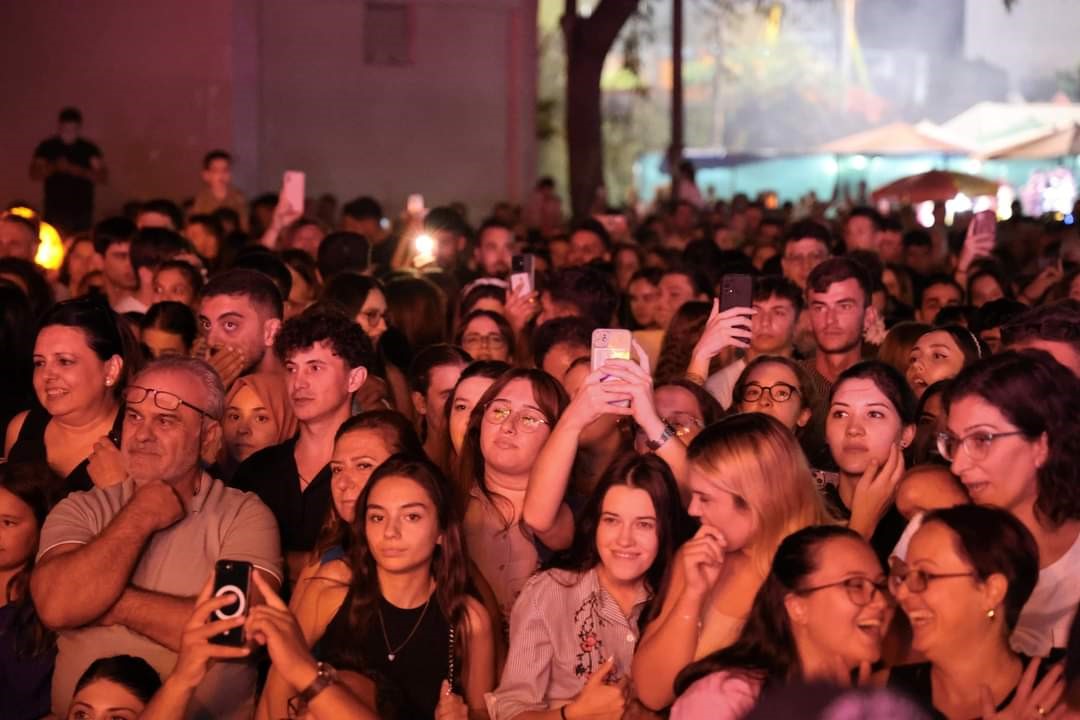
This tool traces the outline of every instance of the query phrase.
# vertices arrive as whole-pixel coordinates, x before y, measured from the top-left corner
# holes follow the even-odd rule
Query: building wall
[[[199,162],[207,148],[230,143],[233,112],[230,103],[233,81],[230,62],[231,4],[214,0],[145,3],[134,0],[94,0],[93,6],[64,0],[22,0],[4,3],[0,35],[0,83],[5,98],[0,138],[0,203],[19,198],[40,204],[42,187],[29,180],[28,171],[35,144],[55,132],[59,108],[73,104],[84,112],[84,135],[100,145],[111,173],[109,184],[98,189],[98,209],[117,209],[126,198],[191,194],[197,187]]]
[[[98,190],[98,214],[115,211],[126,199],[164,196],[180,199],[196,191],[201,157],[210,147],[227,147],[235,152],[237,182],[248,195],[277,190],[284,169],[306,170],[309,194],[333,192],[343,201],[359,194],[375,194],[393,212],[410,192],[424,193],[429,205],[458,199],[471,205],[474,220],[500,198],[522,199],[533,178],[535,77],[535,0],[414,0],[408,3],[412,18],[412,63],[402,67],[365,65],[363,47],[364,0],[192,0],[145,3],[134,0],[97,0],[89,5],[60,0],[14,0],[5,4],[5,21],[0,28],[0,80],[8,100],[0,143],[0,203],[18,197],[40,203],[41,190],[26,174],[35,144],[55,131],[55,116],[63,105],[78,105],[84,113],[84,135],[100,145],[112,174],[109,185]]]

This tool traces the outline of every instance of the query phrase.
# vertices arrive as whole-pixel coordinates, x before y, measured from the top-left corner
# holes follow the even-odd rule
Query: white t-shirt
[[[1055,562],[1040,571],[1036,587],[1022,611],[1010,641],[1014,650],[1032,657],[1045,657],[1052,648],[1066,648],[1072,622],[1080,599],[1080,536],[1066,553]]]
[[[725,410],[730,409],[733,403],[733,391],[735,383],[747,365],[747,360],[739,358],[711,375],[706,381],[704,387],[721,405]]]

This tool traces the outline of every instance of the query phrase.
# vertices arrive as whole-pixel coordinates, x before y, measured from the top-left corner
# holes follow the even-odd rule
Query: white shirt
[[[1022,611],[1010,641],[1014,650],[1032,657],[1045,657],[1052,648],[1063,648],[1067,646],[1070,628],[1080,600],[1080,536],[1066,553],[1056,561],[1040,571],[1036,587]]]
[[[739,358],[710,376],[706,381],[704,387],[721,405],[725,410],[730,409],[733,403],[733,391],[735,383],[747,365],[747,360]]]

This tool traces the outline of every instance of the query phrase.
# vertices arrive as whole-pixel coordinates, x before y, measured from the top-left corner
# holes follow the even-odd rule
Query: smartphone
[[[750,308],[752,304],[753,280],[750,275],[742,274],[725,274],[721,279],[720,312],[736,307],[743,307]]]
[[[234,597],[234,602],[214,612],[214,620],[225,620],[247,614],[252,567],[250,562],[224,559],[216,562],[213,589],[213,598],[228,594]],[[210,638],[211,643],[236,647],[242,647],[245,643],[244,627],[233,628]]]
[[[282,198],[296,211],[303,212],[305,205],[305,193],[306,177],[304,172],[291,170],[283,173],[282,190]]]
[[[996,213],[992,210],[985,210],[975,214],[971,222],[972,224],[972,235],[994,234],[996,228]]]
[[[594,371],[601,367],[608,359],[630,359],[632,338],[630,331],[625,329],[600,328],[593,331],[591,338],[591,367]],[[614,401],[610,404],[629,407],[629,400]],[[604,382],[609,378],[605,377]]]
[[[753,286],[753,279],[750,275],[742,274],[726,274],[721,278],[720,308],[721,312],[734,308],[741,307],[752,308]],[[746,330],[747,335],[738,338],[749,342],[751,330],[750,324],[743,326],[735,326]]]
[[[533,293],[535,287],[535,279],[534,256],[529,254],[512,255],[510,282],[511,293],[517,295]]]

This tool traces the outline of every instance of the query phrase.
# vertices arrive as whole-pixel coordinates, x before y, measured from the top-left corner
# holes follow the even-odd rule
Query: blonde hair
[[[726,418],[708,427],[692,441],[687,458],[718,487],[744,500],[754,514],[756,530],[754,540],[748,549],[753,565],[763,576],[767,574],[777,547],[786,536],[805,527],[828,522],[823,500],[815,488],[807,459],[794,435],[773,417],[759,413],[740,413]]]

